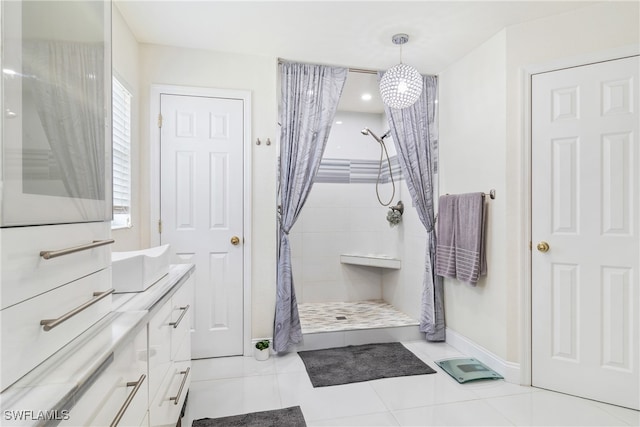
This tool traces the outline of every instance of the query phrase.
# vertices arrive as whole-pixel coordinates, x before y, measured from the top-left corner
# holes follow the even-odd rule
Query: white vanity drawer
[[[153,400],[149,408],[150,418],[150,425],[154,427],[163,426],[175,426],[179,418],[182,407],[191,382],[191,361],[187,360],[180,362],[174,362],[168,374],[165,378],[162,384],[159,392]]]
[[[171,365],[173,360],[187,360],[191,358],[189,337],[191,328],[191,319],[193,307],[193,277],[191,277],[153,316],[149,323],[149,369],[150,377],[149,381],[150,397],[153,399],[157,393]]]
[[[186,337],[190,334],[191,329],[194,305],[193,301],[194,291],[194,277],[192,274],[171,299],[172,312],[171,317],[172,331],[171,342],[171,356],[172,360],[176,360],[177,353]]]
[[[191,360],[191,334],[187,333],[172,358],[174,362],[178,362]]]
[[[111,270],[108,268],[33,298],[0,311],[0,329],[2,337],[1,360],[1,386],[3,390],[65,345],[105,315],[111,311]],[[58,319],[58,324],[41,325],[41,321]]]
[[[68,419],[59,424],[63,426],[111,426],[121,410],[122,416],[117,424],[121,426],[142,426],[147,418],[148,397],[147,366],[147,339],[146,328],[143,328],[130,343],[115,352],[112,362],[71,408]],[[130,403],[126,405],[128,397],[132,396]]]
[[[47,259],[41,256],[41,252],[83,247],[94,242],[106,242],[110,240],[110,222],[96,222],[92,223],[66,224],[45,226],[5,228],[0,229],[0,244],[2,248],[0,256],[0,266],[2,264],[0,292],[0,310],[110,266],[111,262],[111,246],[107,244]]]

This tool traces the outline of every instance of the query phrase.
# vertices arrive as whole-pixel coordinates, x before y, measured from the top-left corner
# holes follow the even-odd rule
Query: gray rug
[[[372,344],[298,352],[304,363],[313,386],[320,387],[360,382],[377,379],[404,376],[431,374],[436,372],[400,343],[395,342],[391,343]]]
[[[215,426],[226,427],[307,427],[301,410],[299,406],[280,409],[257,412],[247,414],[217,418],[206,418],[193,421],[192,427],[217,427]]]

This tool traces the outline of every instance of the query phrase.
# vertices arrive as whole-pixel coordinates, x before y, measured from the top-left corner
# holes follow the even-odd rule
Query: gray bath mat
[[[384,378],[427,374],[431,374],[436,372],[400,343],[392,343],[372,344],[298,352],[304,363],[312,384],[315,387],[338,385]]]
[[[287,427],[305,427],[306,425],[302,412],[299,406],[292,407],[274,410],[257,412],[247,414],[217,418],[206,418],[193,421],[192,427]]]
[[[485,365],[473,358],[453,358],[437,361],[435,362],[446,372],[457,381],[460,383],[477,380],[496,379],[503,379],[503,377]]]

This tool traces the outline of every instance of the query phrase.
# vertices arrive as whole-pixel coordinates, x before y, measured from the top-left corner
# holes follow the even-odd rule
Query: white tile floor
[[[433,361],[461,355],[448,344],[411,341],[403,344],[435,370],[436,374],[385,379],[331,387],[313,388],[300,358],[294,353],[273,357],[261,363],[250,357],[239,357],[199,360],[193,362],[189,404],[182,424],[190,427],[192,420],[207,417],[212,418],[300,405],[308,426],[498,426],[505,425],[530,426],[640,426],[640,412],[534,388],[518,386],[500,381],[485,381],[460,385],[440,369]]]

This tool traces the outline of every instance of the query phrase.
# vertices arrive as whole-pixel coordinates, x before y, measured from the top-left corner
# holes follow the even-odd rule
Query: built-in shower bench
[[[341,263],[348,264],[366,266],[390,269],[401,269],[401,260],[393,257],[382,255],[341,254],[340,259]]]

